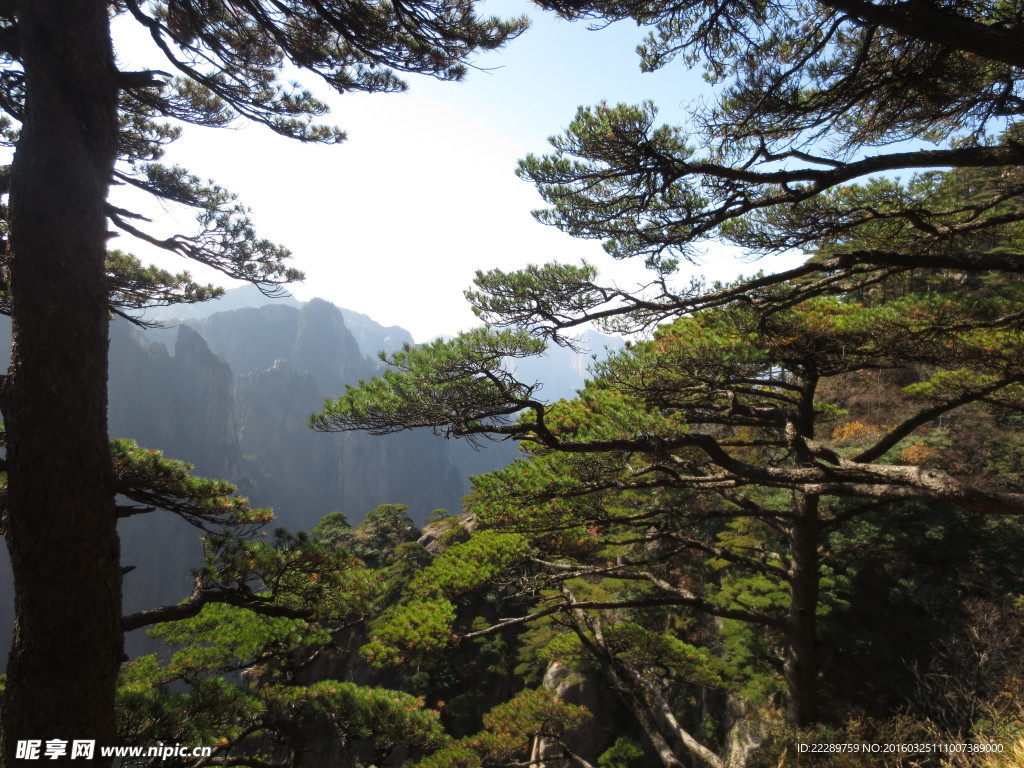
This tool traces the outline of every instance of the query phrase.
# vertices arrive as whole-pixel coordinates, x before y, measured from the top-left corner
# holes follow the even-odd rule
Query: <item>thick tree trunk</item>
[[[27,109],[13,168],[10,228],[10,279],[14,333],[12,367],[4,387],[3,406],[8,441],[9,509],[6,537],[14,573],[16,626],[3,713],[2,765],[13,768],[17,740],[67,740],[94,740],[98,746],[115,744],[114,690],[122,649],[119,552],[106,426],[107,316],[104,265],[106,235],[105,202],[117,144],[117,89],[105,0],[24,0],[18,3],[18,28],[27,86]],[[67,755],[47,765],[83,765],[87,761]]]
[[[819,516],[819,497],[806,494],[798,494],[796,519],[791,530],[790,609],[786,624],[787,651],[784,666],[787,683],[787,713],[791,722],[800,727],[805,727],[817,721],[817,684],[818,668],[816,638],[816,616],[820,580],[819,547],[821,532]]]

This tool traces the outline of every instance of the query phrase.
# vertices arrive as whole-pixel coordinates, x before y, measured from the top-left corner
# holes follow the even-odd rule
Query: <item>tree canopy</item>
[[[672,605],[721,622],[704,642],[755,689],[784,692],[788,722],[806,728],[821,719],[823,617],[845,600],[833,577],[848,567],[857,528],[877,514],[919,514],[923,522],[948,509],[995,519],[1024,512],[1014,473],[999,470],[1000,438],[972,439],[969,431],[1012,422],[1022,405],[1019,295],[1022,149],[1020,141],[1020,7],[988,3],[560,2],[542,3],[571,18],[634,19],[654,29],[639,50],[642,67],[655,70],[679,58],[717,86],[711,101],[695,105],[685,126],[660,125],[654,104],[583,106],[546,156],[527,156],[518,168],[550,205],[535,216],[574,236],[601,240],[612,257],[642,259],[651,271],[650,283],[633,290],[602,284],[593,266],[551,263],[513,272],[481,271],[467,297],[489,328],[385,358],[392,370],[329,401],[312,422],[315,429],[383,432],[426,426],[445,436],[519,439],[529,459],[476,481],[473,507],[483,525],[521,538],[488,538],[495,563],[516,552],[500,582],[550,591],[535,609],[482,630],[488,633],[555,616],[612,678],[665,767],[679,764],[685,752],[712,766],[728,765],[730,751],[709,750],[672,708],[664,660],[629,663],[612,638],[646,609]],[[532,353],[542,339],[573,346],[572,330],[588,323],[643,335],[626,350],[593,368],[593,381],[571,402],[545,403],[537,382],[516,380],[513,360],[496,360],[492,351],[503,347],[508,358]],[[681,263],[701,259],[710,240],[735,245],[754,256],[800,250],[807,258],[800,267],[716,285],[676,277]],[[398,615],[395,622],[443,614],[437,593]],[[453,574],[496,577],[464,564],[448,566]],[[457,594],[446,573],[434,575],[441,593]]]
[[[579,578],[588,573],[647,581],[654,589],[650,605],[670,604],[775,630],[782,636],[791,717],[803,726],[816,720],[817,652],[814,647],[828,531],[875,508],[917,499],[992,515],[1022,514],[1022,498],[1004,478],[956,463],[954,454],[929,449],[941,418],[969,406],[1011,413],[1021,408],[1020,329],[1004,319],[1016,303],[1019,284],[1013,280],[978,299],[927,292],[889,301],[856,302],[850,297],[814,297],[767,314],[740,302],[692,314],[660,328],[651,341],[635,343],[594,368],[594,378],[575,401],[550,404],[518,395],[524,384],[497,385],[508,372],[489,370],[470,354],[456,376],[449,355],[465,339],[396,354],[406,368],[352,389],[313,419],[321,429],[376,429],[431,425],[448,434],[512,436],[522,441],[532,460],[476,480],[474,507],[485,524],[529,531],[551,555],[549,579]],[[743,601],[724,605],[651,570],[648,554],[619,556],[616,564],[558,565],[593,547],[616,547],[617,537],[601,533],[609,525],[625,526],[624,541],[649,540],[700,553],[759,578],[779,581],[780,601],[755,609]],[[435,392],[450,389],[504,390],[508,409],[523,412],[511,423],[494,404],[457,414],[432,410]],[[895,391],[882,417],[849,405],[854,393],[873,375]],[[468,571],[434,572],[418,581],[427,589],[458,593],[453,577],[483,582],[496,576],[478,563]],[[501,571],[503,563],[527,563],[529,547],[521,541],[505,556],[495,540],[484,557],[464,557]],[[618,601],[565,598],[534,614],[618,607]],[[699,532],[711,520],[741,520],[731,534],[715,528]],[[417,390],[416,398],[389,397],[405,385]],[[423,616],[440,616],[444,611],[433,602]],[[750,544],[767,534],[772,544]]]
[[[748,4],[729,2],[549,4],[574,17],[635,18],[656,27],[640,50],[642,66],[652,70],[680,58],[718,86],[710,103],[696,105],[686,126],[659,125],[655,104],[584,106],[564,133],[552,139],[553,154],[523,159],[518,174],[535,184],[551,207],[536,216],[575,236],[600,239],[615,258],[642,257],[655,271],[649,292],[632,293],[600,285],[589,269],[569,266],[549,267],[507,275],[497,272],[480,275],[470,300],[484,320],[552,333],[591,320],[617,318],[624,328],[640,327],[726,298],[704,286],[680,286],[667,279],[680,259],[699,258],[708,239],[735,244],[756,255],[801,249],[813,256],[803,267],[733,288],[756,301],[762,286],[802,276],[801,291],[844,289],[897,272],[923,267],[1019,272],[1021,262],[1015,241],[1020,219],[1020,167],[1024,161],[1016,123],[1022,109],[1019,53],[1011,50],[1021,27],[1016,4],[838,2]]]
[[[499,47],[522,31],[526,21],[480,17],[473,2],[349,3],[74,0],[70,2],[17,1],[0,3],[0,107],[4,140],[16,147],[12,164],[0,177],[10,203],[0,211],[7,248],[0,281],[1,307],[12,315],[14,346],[11,368],[0,387],[0,405],[7,435],[8,494],[4,534],[14,573],[17,625],[3,701],[0,765],[14,762],[16,741],[47,732],[111,743],[115,735],[114,697],[122,644],[115,474],[108,442],[106,415],[107,340],[110,311],[128,314],[145,304],[201,300],[217,293],[187,276],[143,267],[131,254],[107,252],[111,229],[272,291],[299,274],[286,265],[287,249],[258,236],[247,212],[232,193],[186,169],[161,163],[164,147],[190,125],[225,127],[237,119],[254,121],[289,139],[330,143],[342,141],[344,132],[322,121],[328,107],[295,78],[312,77],[337,91],[393,91],[403,88],[401,73],[420,73],[457,81],[474,51]],[[111,185],[126,185],[196,211],[195,230],[159,235],[141,215],[108,200]],[[116,16],[127,17],[148,34],[161,55],[147,69],[119,71],[110,30]],[[77,627],[78,642],[72,650],[62,645],[68,628]]]

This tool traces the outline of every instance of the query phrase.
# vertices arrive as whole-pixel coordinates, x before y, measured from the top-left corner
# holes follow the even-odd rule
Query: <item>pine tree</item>
[[[640,51],[642,66],[653,70],[677,59],[700,69],[717,90],[684,127],[659,124],[655,104],[582,107],[548,156],[524,158],[518,173],[535,184],[550,207],[536,216],[574,236],[601,240],[613,258],[641,258],[652,272],[651,284],[633,292],[602,284],[590,265],[546,264],[511,273],[481,272],[467,298],[490,328],[388,358],[394,370],[347,393],[313,418],[315,428],[383,432],[420,425],[452,437],[518,439],[540,458],[490,498],[535,499],[546,512],[595,492],[674,488],[720,496],[716,515],[748,519],[724,539],[774,553],[743,564],[785,582],[785,601],[769,602],[746,617],[783,634],[790,720],[801,726],[817,720],[815,615],[820,603],[823,537],[843,503],[859,510],[914,498],[996,517],[1024,512],[1018,490],[986,472],[966,472],[953,453],[931,450],[927,441],[938,420],[953,414],[1020,409],[1019,289],[1007,277],[1021,272],[1021,112],[1020,3],[775,2],[758,4],[686,0],[676,3],[549,0],[541,4],[571,18],[632,19],[655,28]],[[544,403],[536,383],[520,381],[501,359],[537,353],[543,339],[572,345],[571,330],[592,321],[612,330],[658,332],[599,371],[576,405]],[[808,260],[800,267],[720,286],[675,279],[680,261],[699,257],[708,239],[732,243],[755,255],[802,249]],[[846,405],[827,395],[874,370],[906,372],[904,399],[884,421],[829,423]],[[719,560],[739,565],[735,549],[704,539]],[[785,547],[770,550],[756,522],[761,517]],[[527,519],[556,537],[559,522]],[[697,594],[676,599],[721,613],[721,606],[699,606]],[[544,461],[572,468],[544,474]]]
[[[543,403],[533,386],[515,379],[505,358],[534,350],[538,342],[516,332],[480,331],[391,355],[393,369],[350,390],[313,419],[319,429],[386,431],[424,425],[448,435],[511,437],[522,441],[533,459],[477,480],[473,508],[482,524],[517,531],[517,536],[475,537],[486,555],[457,557],[468,544],[456,546],[411,587],[421,601],[404,614],[419,633],[432,634],[425,617],[442,617],[446,609],[429,590],[452,593],[534,557],[549,583],[596,574],[647,581],[653,592],[631,600],[577,599],[568,592],[552,596],[535,616],[647,605],[673,605],[755,626],[776,639],[791,723],[803,727],[818,721],[817,619],[822,603],[823,556],[827,534],[844,521],[878,506],[912,499],[955,504],[975,514],[1000,516],[1024,514],[1024,498],[1002,478],[960,466],[953,453],[929,450],[927,441],[941,420],[969,407],[1017,411],[1023,404],[1018,281],[979,285],[979,296],[943,296],[922,280],[921,291],[895,300],[855,301],[856,297],[814,297],[766,312],[739,301],[683,317],[595,368],[595,377],[575,402]],[[666,553],[659,549],[615,554],[616,537],[700,553],[744,575],[717,600],[656,572]],[[843,396],[871,371],[904,378],[902,398],[880,418],[850,412]],[[730,527],[700,530],[709,520],[734,521]],[[696,493],[697,497],[658,495],[666,489]],[[395,638],[411,630],[394,625]]]
[[[111,744],[115,736],[114,691],[121,654],[120,578],[113,472],[106,430],[107,327],[112,293],[126,289],[161,296],[161,286],[139,284],[137,272],[107,260],[108,226],[269,288],[297,275],[282,264],[287,251],[257,237],[244,213],[227,192],[180,169],[159,165],[161,146],[176,137],[182,124],[225,125],[237,118],[259,122],[280,135],[303,141],[338,142],[344,134],[317,121],[327,108],[307,90],[289,84],[291,66],[315,76],[336,90],[391,91],[404,87],[397,73],[416,72],[457,80],[474,50],[498,47],[523,29],[523,22],[478,18],[473,4],[426,1],[406,4],[172,0],[154,3],[29,0],[0,3],[0,54],[4,68],[0,96],[6,135],[17,143],[12,167],[2,176],[10,191],[8,256],[4,272],[14,330],[13,363],[0,391],[7,441],[8,503],[3,528],[13,567],[17,625],[3,704],[1,765],[14,765],[16,741],[50,734]],[[116,180],[197,209],[199,232],[159,240],[144,231],[139,217],[107,203],[108,188]],[[110,37],[111,16],[126,14],[148,33],[164,56],[163,62],[143,72],[119,72]]]

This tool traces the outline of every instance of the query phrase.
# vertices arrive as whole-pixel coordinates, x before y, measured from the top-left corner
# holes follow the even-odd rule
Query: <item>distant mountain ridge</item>
[[[340,395],[346,384],[374,376],[381,364],[364,352],[339,307],[317,298],[301,304],[290,302],[232,309],[180,321],[168,321],[168,328],[145,332],[121,322],[113,323],[111,340],[110,423],[113,436],[125,436],[195,464],[197,473],[232,480],[259,505],[274,507],[282,524],[292,528],[309,528],[329,511],[342,510],[355,521],[379,503],[408,503],[418,518],[438,506],[458,507],[466,482],[451,454],[454,444],[420,432],[377,438],[360,433],[328,435],[311,432],[307,417],[321,408],[326,398]],[[381,340],[401,336],[362,317],[363,338]],[[148,432],[140,427],[152,422],[153,411],[172,414],[162,422],[171,431]],[[202,440],[217,446],[204,449]]]
[[[146,313],[147,320],[167,325],[175,325],[179,323],[205,320],[215,314],[238,309],[253,309],[269,306],[299,307],[302,303],[289,293],[275,298],[265,296],[256,286],[244,285],[227,291],[218,299],[189,305],[176,305],[154,309]],[[398,326],[383,326],[366,314],[339,307],[344,323],[352,333],[364,354],[375,356],[378,351],[392,351],[401,347],[405,343],[415,343],[410,331]]]

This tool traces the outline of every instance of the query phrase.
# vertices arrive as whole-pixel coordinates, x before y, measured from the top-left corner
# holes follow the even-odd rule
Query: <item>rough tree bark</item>
[[[787,687],[787,714],[791,723],[802,728],[815,723],[818,717],[817,677],[818,671],[816,634],[817,630],[817,612],[820,584],[819,548],[821,536],[820,497],[812,493],[794,492],[794,517],[788,531],[791,552],[789,574],[790,607],[785,623],[786,649],[784,665]],[[819,375],[814,360],[806,360],[802,367],[800,403],[793,423],[786,425],[794,457],[799,467],[814,466],[814,457],[809,447],[815,440],[815,406]]]
[[[104,263],[106,237],[105,202],[117,147],[117,83],[104,0],[23,0],[17,4],[18,26],[26,79],[27,105],[13,166],[10,226],[10,281],[14,335],[13,361],[1,395],[8,443],[9,507],[6,536],[13,569],[16,598],[16,633],[9,665],[0,766],[13,768],[17,740],[90,739],[101,745],[115,744],[114,690],[122,649],[119,552],[106,424],[107,315]],[[83,765],[87,761],[65,757],[47,764]]]
[[[821,525],[819,517],[819,496],[797,493],[796,516],[790,531],[791,557],[790,580],[790,608],[786,623],[786,654],[784,664],[787,686],[787,708],[790,722],[800,727],[808,727],[817,721],[818,715],[817,677],[818,669],[816,638],[817,623],[816,618],[820,584],[819,548],[821,535]]]

